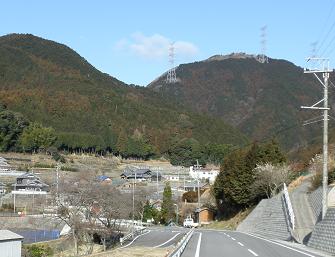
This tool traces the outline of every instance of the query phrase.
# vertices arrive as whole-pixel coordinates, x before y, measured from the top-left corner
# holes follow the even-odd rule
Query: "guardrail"
[[[136,229],[136,230],[130,233],[125,236],[120,238],[120,242],[121,246],[122,246],[124,242],[128,241],[128,240],[133,238],[137,236],[138,235],[142,234],[146,229],[147,228],[139,228],[141,229]]]
[[[295,228],[295,217],[291,202],[289,196],[289,195],[286,184],[284,182],[284,194],[283,196],[285,205],[288,215],[289,220],[289,224],[292,230],[296,229]]]
[[[175,248],[172,252],[167,255],[167,257],[180,257],[184,250],[186,246],[193,234],[194,230],[194,228],[192,228],[177,244]]]

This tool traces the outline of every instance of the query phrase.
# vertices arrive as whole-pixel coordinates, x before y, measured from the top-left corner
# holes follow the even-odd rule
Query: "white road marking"
[[[148,232],[143,234],[139,235],[136,237],[128,244],[119,248],[120,249],[126,248],[127,247],[131,245],[135,240],[141,236],[145,235],[151,232],[150,229]]]
[[[240,242],[237,243],[241,246],[245,246]]]
[[[258,254],[254,252],[250,249],[247,250],[255,256],[258,256]]]
[[[201,243],[202,233],[201,234],[200,232],[199,237],[196,250],[195,257],[199,257],[200,255],[199,256],[200,252],[200,247]]]
[[[153,247],[153,248],[157,248],[162,246],[166,244],[172,240],[180,234],[181,233],[178,233],[171,238],[165,242],[159,245]]]
[[[315,257],[315,256],[305,252],[301,251],[285,245],[279,243],[263,238],[247,233],[243,233],[253,237],[266,241],[270,243],[272,243],[283,247],[289,249],[300,253],[310,257]],[[242,233],[244,232],[239,232]]]
[[[236,239],[232,237],[230,238],[235,241]]]

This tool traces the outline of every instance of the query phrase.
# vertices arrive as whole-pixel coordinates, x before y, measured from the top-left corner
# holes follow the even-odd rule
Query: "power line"
[[[321,39],[321,35],[322,36],[324,31],[327,26],[326,26],[330,18],[335,6],[335,2],[334,2],[326,19],[322,27],[323,29],[318,38]],[[335,26],[335,21],[331,26],[327,33],[326,34],[326,35],[320,44],[317,50],[316,51],[317,54],[321,49],[323,45],[327,39],[330,33],[333,29]]]

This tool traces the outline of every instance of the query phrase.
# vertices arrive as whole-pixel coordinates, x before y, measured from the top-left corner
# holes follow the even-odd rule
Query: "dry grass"
[[[145,257],[166,257],[169,249],[167,248],[160,248],[140,247],[132,247],[130,248],[118,249],[101,253],[90,255],[90,257]]]
[[[205,225],[204,228],[215,229],[234,230],[236,230],[237,226],[248,216],[253,209],[253,207],[252,207],[242,211],[241,211],[238,213],[233,217],[229,219],[220,221],[216,221],[208,225]]]

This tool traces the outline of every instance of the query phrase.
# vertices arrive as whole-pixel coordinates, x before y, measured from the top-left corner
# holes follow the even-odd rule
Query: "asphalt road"
[[[148,247],[153,247],[158,248],[168,247],[176,243],[187,233],[188,229],[181,228],[175,227],[164,227],[160,228],[148,228],[148,231],[141,235],[137,237],[132,241],[124,246],[125,247],[143,246]]]
[[[205,257],[209,256],[213,257],[217,256],[238,257],[256,257],[254,256],[273,257],[320,257],[323,255],[319,255],[291,247],[274,241],[266,240],[239,232],[225,231],[209,231],[199,229],[195,231],[181,257]]]

